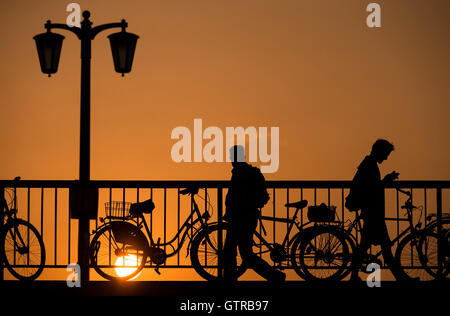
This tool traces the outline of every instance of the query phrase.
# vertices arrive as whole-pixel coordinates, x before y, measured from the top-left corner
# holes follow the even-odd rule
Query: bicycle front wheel
[[[219,255],[224,256],[224,247],[226,239],[227,225],[223,224],[224,225],[212,225],[198,232],[192,241],[190,249],[190,253],[191,263],[196,272],[202,277],[207,280],[218,280],[223,279],[224,271],[224,267],[219,264]],[[237,278],[243,274],[246,269],[242,264],[241,256],[237,256],[237,265],[234,277],[235,276]]]
[[[123,281],[132,279],[138,276],[144,267],[147,259],[147,254],[148,244],[144,234],[135,226],[129,223],[117,221],[109,224],[100,229],[95,235],[90,244],[89,255],[92,266],[98,274],[106,279],[113,281]]]
[[[345,234],[342,233],[335,229],[324,226],[316,228],[301,238],[298,239],[293,247],[291,254],[291,261],[297,273],[306,280],[340,280],[350,271],[351,255]]]
[[[36,279],[43,271],[45,264],[45,249],[42,237],[34,226],[22,219],[14,219],[8,223],[4,230],[1,240],[1,251],[5,265],[9,272],[15,277],[20,280],[29,281]]]
[[[395,259],[400,268],[404,272],[404,276],[411,279],[419,279],[422,281],[433,280],[439,277],[445,276],[444,274],[448,273],[448,254],[444,254],[448,249],[448,245],[443,245],[442,250],[444,255],[442,257],[443,262],[439,266],[438,255],[438,244],[439,240],[437,234],[430,232],[425,232],[418,234],[411,234],[407,236],[401,241],[396,250]]]

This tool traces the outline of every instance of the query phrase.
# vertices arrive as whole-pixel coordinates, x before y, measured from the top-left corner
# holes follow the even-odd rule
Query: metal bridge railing
[[[30,222],[37,228],[43,238],[47,255],[45,267],[40,279],[65,280],[67,276],[67,265],[78,261],[78,220],[69,217],[69,192],[79,181],[57,181],[23,180],[18,182],[2,180],[0,186],[7,201],[11,198],[7,192],[15,191],[18,212],[17,216]],[[208,209],[212,216],[211,221],[221,221],[224,214],[224,200],[228,189],[229,181],[90,181],[90,185],[98,189],[98,217],[94,220],[90,220],[89,228],[91,233],[100,225],[99,218],[105,216],[105,203],[113,201],[137,202],[152,198],[156,206],[154,212],[145,215],[154,237],[160,237],[163,244],[172,238],[191,209],[190,199],[180,194],[180,189],[194,185],[204,189],[197,201],[200,208]],[[344,201],[349,189],[350,181],[266,181],[271,197],[269,202],[262,210],[263,216],[292,218],[294,210],[283,205],[303,199],[309,200],[309,205],[318,205],[322,203],[336,206],[338,219],[344,223],[356,216],[344,208]],[[413,194],[413,203],[423,207],[420,215],[424,223],[430,213],[435,213],[439,224],[444,210],[450,210],[450,181],[397,181],[385,189],[386,201],[386,214],[391,240],[398,235],[404,224],[404,215],[400,208],[401,198],[395,189],[397,187],[411,190]],[[176,256],[169,258],[162,268],[191,268],[190,259],[185,257],[186,252],[180,251]],[[266,227],[268,241],[277,242],[286,231],[287,223],[274,223]],[[0,271],[0,280],[12,279],[2,264]],[[300,213],[298,220],[303,224],[307,222],[306,214]],[[0,220],[2,226],[4,222],[2,213]],[[91,279],[95,277],[91,271]],[[288,263],[285,268],[291,268]]]

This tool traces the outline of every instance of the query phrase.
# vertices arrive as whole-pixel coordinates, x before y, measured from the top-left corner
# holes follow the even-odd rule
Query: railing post
[[[221,278],[223,277],[223,261],[222,254],[223,256],[222,250],[223,248],[222,231],[219,230],[218,233],[218,277]],[[218,186],[217,191],[217,201],[218,223],[220,227],[222,225],[223,209],[223,188]]]
[[[441,241],[440,243],[440,238],[442,230],[442,188],[437,186],[436,190],[436,194],[437,212],[437,224],[438,244],[438,250],[437,248],[438,254],[438,267],[439,271],[441,270],[443,261],[440,247]]]

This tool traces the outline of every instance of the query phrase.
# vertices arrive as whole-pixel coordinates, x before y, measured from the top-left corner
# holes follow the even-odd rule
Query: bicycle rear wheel
[[[411,234],[407,236],[401,241],[396,250],[395,259],[400,268],[404,272],[404,276],[408,278],[415,279],[419,278],[422,281],[433,280],[440,277],[445,277],[448,273],[448,242],[442,244],[442,250],[443,254],[442,258],[443,262],[439,266],[438,257],[438,244],[439,240],[437,234],[430,232],[424,232],[419,234]]]
[[[132,279],[138,276],[144,267],[147,259],[147,254],[148,244],[144,234],[135,226],[126,222],[116,221],[108,224],[99,230],[95,235],[90,245],[89,255],[92,266],[98,274],[106,279],[113,281],[123,281]]]
[[[42,237],[34,226],[22,219],[14,219],[8,223],[4,230],[1,240],[1,251],[5,265],[9,272],[15,277],[20,280],[29,281],[36,279],[43,271],[45,264],[45,249]]]
[[[297,273],[306,280],[341,280],[350,271],[351,255],[347,241],[347,237],[342,233],[335,229],[326,226],[317,227],[294,243],[291,255],[291,261]]]
[[[202,277],[207,280],[218,280],[223,279],[224,268],[219,265],[219,254],[224,255],[223,249],[225,244],[227,229],[227,224],[220,225],[216,224],[207,227],[206,229],[199,231],[192,241],[190,249],[190,253],[191,263],[196,272]],[[242,264],[241,256],[237,256],[237,268],[235,276],[236,278],[242,275],[246,269]],[[220,245],[219,241],[221,241],[221,245]]]

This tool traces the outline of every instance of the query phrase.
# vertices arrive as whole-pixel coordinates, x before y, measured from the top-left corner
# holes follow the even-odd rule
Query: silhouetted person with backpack
[[[360,280],[358,276],[358,272],[361,267],[363,259],[371,245],[380,245],[382,249],[383,258],[397,280],[403,279],[401,272],[396,265],[391,250],[391,241],[388,232],[385,220],[385,207],[384,188],[386,184],[390,183],[398,178],[399,174],[394,171],[388,174],[382,179],[378,165],[388,158],[394,147],[389,141],[383,139],[379,139],[373,144],[371,152],[360,164],[352,182],[351,193],[351,201],[346,200],[347,209],[356,211],[361,209],[361,216],[364,222],[361,234],[361,238],[359,247],[354,254],[353,267],[351,280]]]
[[[273,267],[253,252],[253,237],[261,207],[265,205],[270,198],[266,190],[264,177],[259,169],[245,162],[245,154],[244,147],[237,145],[230,148],[230,157],[233,167],[230,187],[225,201],[226,207],[225,219],[229,222],[229,229],[227,233],[224,248],[224,273],[225,279],[233,281],[237,279],[236,273],[236,263],[237,249],[238,247],[243,262],[247,267],[251,268],[267,280],[275,282],[281,282],[285,280],[285,274]]]

